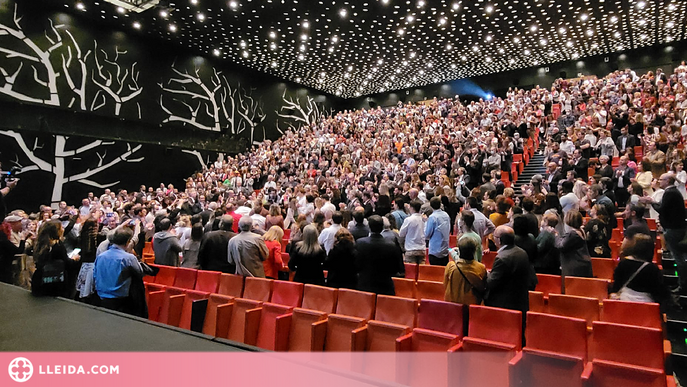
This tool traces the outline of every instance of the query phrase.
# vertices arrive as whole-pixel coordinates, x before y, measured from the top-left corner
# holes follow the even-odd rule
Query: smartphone
[[[80,253],[81,249],[79,248],[75,248],[72,252],[68,254],[68,256],[70,259],[74,259],[74,257]]]

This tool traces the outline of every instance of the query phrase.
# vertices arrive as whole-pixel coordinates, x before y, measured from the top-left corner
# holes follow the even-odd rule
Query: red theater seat
[[[582,319],[586,321],[588,327],[591,327],[593,321],[598,321],[600,316],[600,309],[598,300],[594,298],[555,294],[549,294],[548,309],[549,313],[557,315]]]
[[[242,296],[244,283],[244,277],[238,275],[222,273],[220,279],[217,293],[237,298],[239,298]]]
[[[447,374],[448,364],[448,357],[446,352],[460,341],[456,335],[415,328],[412,332],[397,339],[397,352],[423,352],[422,355],[407,356],[402,354],[397,357],[396,368],[397,382],[402,385],[417,387],[423,386],[442,387],[447,387],[449,379]]]
[[[664,359],[662,330],[658,329],[594,321],[593,326],[593,332],[590,347],[590,359],[622,363],[637,366],[664,370]]]
[[[455,354],[449,354],[449,366],[448,370],[449,380],[455,381],[455,385],[463,387],[480,387],[484,386],[509,387],[510,374],[509,363],[517,353],[515,345],[506,343],[468,337],[463,338],[463,342],[450,350]]]
[[[427,265],[419,265],[418,280],[439,282],[443,282],[445,269],[443,266]]]
[[[541,313],[547,313],[547,308],[545,301],[544,294],[541,292],[533,291],[529,291],[529,311]]]
[[[474,339],[479,339],[508,344],[514,346],[515,349],[519,351],[522,345],[522,313],[518,311],[483,306],[471,305],[469,311],[469,321],[468,336]],[[496,321],[500,322],[497,324],[493,323]]]
[[[243,294],[242,298],[250,299],[258,301],[268,302],[270,299],[274,280],[262,278],[252,277],[246,277],[245,282]]]
[[[177,268],[168,266],[157,265],[159,271],[155,278],[156,283],[167,286],[174,286],[175,278],[176,278]]]
[[[336,310],[336,314],[358,317],[367,320],[373,319],[375,311],[376,295],[372,293],[365,292],[347,289],[339,289],[337,306]]]
[[[444,286],[442,282],[428,281],[417,280],[417,299],[430,299],[442,301],[445,299],[445,290]]]
[[[259,324],[255,326],[246,326],[246,344],[253,345],[264,349],[273,351],[279,348],[283,348],[287,345],[288,332],[290,328],[291,315],[293,308],[289,306],[279,305],[271,303],[265,303],[262,305]],[[282,343],[277,343],[277,338],[283,339]]]
[[[183,302],[181,315],[178,326],[181,328],[190,330],[193,313],[193,305],[195,301],[209,299],[210,293],[205,292],[201,292],[190,290],[185,291],[185,297]]]
[[[537,285],[535,290],[543,293],[545,298],[551,293],[561,294],[562,290],[561,286],[562,282],[561,276],[555,275],[540,274],[536,274],[538,281]]]
[[[615,300],[608,299],[603,301],[602,321],[618,324],[633,325],[650,328],[663,329],[663,320],[659,304],[655,303],[643,303]]]
[[[273,283],[271,302],[277,304],[293,307],[301,307],[302,301],[303,299],[304,285],[300,283],[276,280]]]
[[[196,283],[194,290],[203,292],[216,293],[218,292],[219,285],[220,279],[222,272],[210,271],[198,270]]]
[[[602,301],[608,297],[608,293],[609,281],[604,279],[573,277],[567,276],[569,277],[565,277],[565,294],[570,295],[595,298],[599,301]]]
[[[282,335],[277,337],[276,343],[286,343],[286,347],[277,348],[280,352],[285,350],[298,352],[323,351],[327,327],[327,317],[326,313],[317,311],[298,308],[294,308],[293,313],[288,317],[290,329],[286,338]]]
[[[533,349],[526,347],[509,362],[509,372],[510,386],[545,387],[553,386],[560,387],[580,387],[584,386],[583,374],[585,368],[585,364],[582,358],[555,352],[550,352]]]
[[[180,319],[185,296],[184,293],[184,289],[170,287],[166,289],[159,315],[158,322],[173,326],[178,326]]]
[[[366,325],[366,320],[362,318],[333,314],[328,316],[327,327],[324,350],[328,352],[351,352],[357,347],[361,346],[365,339],[365,335],[363,327]]]
[[[418,307],[418,301],[414,299],[381,295],[377,295],[376,310],[374,319],[378,321],[387,322],[407,326],[411,328],[415,327],[417,323]]]
[[[255,326],[259,325],[262,302],[260,301],[238,298],[236,298],[232,304],[220,305],[217,309],[217,336],[238,342],[245,343],[246,338],[246,327]],[[251,340],[250,336],[248,339]]]
[[[353,351],[386,352],[392,352],[396,351],[396,340],[401,337],[410,333],[412,328],[404,325],[383,322],[374,320],[370,320],[364,329],[365,333],[365,338],[362,347],[356,345]]]
[[[487,270],[491,270],[493,266],[494,262],[496,258],[497,252],[488,251],[483,254],[482,258],[482,262],[485,266]]]
[[[165,298],[166,290],[154,290],[156,291],[146,292],[146,300],[148,308],[148,319],[152,321],[159,321],[159,316],[161,308]]]
[[[194,269],[187,268],[183,268],[179,267],[181,268],[177,268],[177,272],[173,287],[176,287],[186,289],[193,290],[195,286],[197,275],[198,270]]]
[[[404,263],[405,271],[405,278],[408,279],[415,281],[418,279],[418,264],[408,263]]]
[[[526,337],[526,346],[531,349],[542,351],[559,353],[581,358],[585,363],[587,360],[588,348],[587,343],[588,337],[586,321],[582,319],[566,317],[548,314],[532,312],[527,312]]]
[[[673,387],[677,384],[672,376],[667,377],[662,369],[658,369],[624,364],[615,362],[599,360],[595,359],[587,369],[587,374],[585,375],[589,381],[586,386],[593,387]]]
[[[462,339],[464,332],[464,322],[465,305],[443,301],[423,299],[420,302],[418,316],[418,326],[419,328],[453,334]]]
[[[217,294],[211,294],[208,299],[208,303],[205,316],[202,333],[212,336],[217,336],[217,311],[219,306],[224,305],[230,304],[234,302],[234,297]],[[226,320],[225,323],[229,323]]]
[[[303,295],[302,308],[309,309],[326,313],[334,313],[336,310],[338,295],[338,289],[308,284],[304,286]]]
[[[612,280],[614,271],[618,263],[615,259],[605,258],[600,258],[592,257],[592,270],[595,277],[601,279],[608,280]]]
[[[417,298],[416,284],[415,280],[409,279],[404,278],[392,277],[394,283],[395,293],[396,296],[410,298]]]

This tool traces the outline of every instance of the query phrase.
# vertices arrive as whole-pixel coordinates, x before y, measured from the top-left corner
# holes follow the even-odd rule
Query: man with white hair
[[[257,234],[250,231],[253,225],[253,219],[248,216],[242,216],[238,225],[240,233],[229,240],[228,247],[228,263],[236,265],[236,274],[248,277],[256,277],[265,278],[263,263],[268,257],[269,253],[268,249],[263,239]]]

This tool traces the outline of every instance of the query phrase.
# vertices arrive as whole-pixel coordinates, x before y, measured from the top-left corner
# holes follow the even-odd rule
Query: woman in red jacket
[[[281,243],[284,233],[281,227],[274,225],[262,236],[269,251],[268,258],[263,262],[265,274],[266,277],[272,279],[278,279],[278,273],[284,266],[281,256]]]

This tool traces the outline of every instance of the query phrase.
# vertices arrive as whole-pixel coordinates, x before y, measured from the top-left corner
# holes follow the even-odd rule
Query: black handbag
[[[60,260],[50,260],[44,265],[42,273],[41,280],[44,285],[51,285],[64,284],[66,281],[66,270],[64,261]]]

